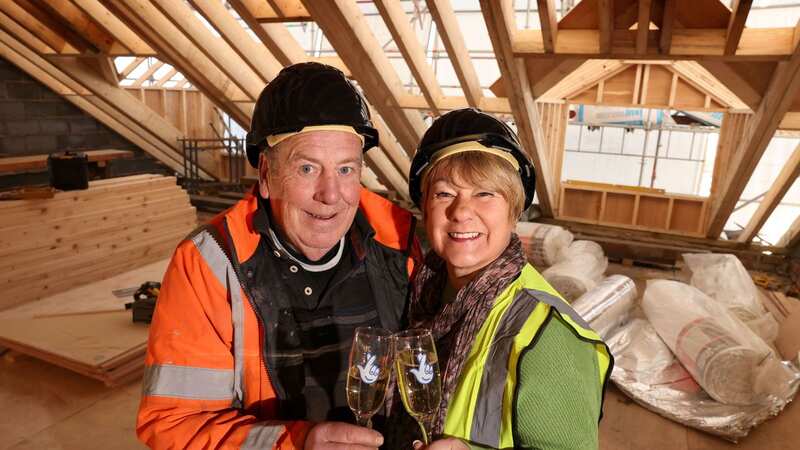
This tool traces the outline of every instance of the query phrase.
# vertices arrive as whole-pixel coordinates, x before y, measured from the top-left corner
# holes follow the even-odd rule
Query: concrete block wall
[[[152,171],[157,172],[163,171],[163,166],[126,139],[104,125],[0,56],[0,157],[38,155],[70,150],[119,149],[136,151],[134,160],[113,161],[113,175],[120,175]],[[0,176],[0,185],[27,184],[26,179],[38,184],[42,178],[40,174],[28,176],[17,175],[4,177]]]

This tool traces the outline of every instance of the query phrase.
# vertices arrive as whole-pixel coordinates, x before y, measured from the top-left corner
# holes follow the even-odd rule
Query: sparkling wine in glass
[[[360,426],[371,428],[371,417],[377,412],[384,400],[387,386],[390,377],[392,358],[392,334],[388,331],[381,328],[367,327],[358,327],[356,331],[353,341],[349,358],[349,368],[346,388],[348,404]]]
[[[424,443],[429,444],[432,424],[439,407],[441,396],[441,381],[437,355],[432,335],[429,329],[412,329],[395,334],[395,366],[398,379],[398,386],[405,409],[418,423],[422,431]]]

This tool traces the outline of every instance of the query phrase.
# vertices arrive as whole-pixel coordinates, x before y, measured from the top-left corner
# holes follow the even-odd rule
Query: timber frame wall
[[[511,0],[480,0],[480,8],[502,77],[490,87],[495,97],[484,95],[465,43],[464,35],[449,0],[428,0],[423,3],[434,21],[464,95],[445,96],[401,2],[389,0],[373,1],[419,89],[419,95],[407,89],[368,24],[357,0],[228,0],[228,6],[220,0],[54,0],[46,2],[11,0],[0,3],[0,55],[176,171],[180,170],[179,138],[192,131],[185,113],[170,106],[173,98],[190,85],[213,105],[247,129],[258,94],[283,66],[316,59],[339,67],[358,82],[372,108],[376,127],[381,135],[381,147],[367,153],[367,164],[383,185],[407,199],[408,163],[426,127],[425,116],[437,116],[450,109],[471,106],[514,119],[522,144],[536,166],[538,204],[544,217],[566,219],[576,212],[563,210],[567,188],[560,184],[569,103],[642,107],[683,108],[725,112],[711,196],[698,200],[702,207],[686,206],[693,200],[659,193],[632,194],[633,204],[641,208],[653,197],[656,205],[668,204],[661,225],[646,228],[669,234],[700,236],[716,241],[776,129],[800,130],[800,27],[755,29],[744,26],[753,1],[735,0],[731,10],[718,0],[582,0],[558,21],[553,0],[537,0],[541,29],[519,29]],[[800,155],[796,151],[738,240],[747,247],[800,172]],[[144,78],[129,89],[119,85],[129,67],[118,73],[112,60],[115,56],[153,57],[173,67],[169,74],[143,90]],[[315,22],[338,54],[334,57],[310,57],[284,25],[288,22]],[[592,187],[606,203],[593,220],[602,225],[614,201],[627,205],[618,189]],[[800,225],[794,224],[780,242],[791,247],[799,241]],[[621,223],[622,211],[611,224],[636,227],[640,222],[632,209],[630,223]],[[163,87],[178,71],[186,80],[174,89]],[[213,178],[215,168],[208,166],[202,175]],[[695,212],[701,216],[695,221],[682,218]]]

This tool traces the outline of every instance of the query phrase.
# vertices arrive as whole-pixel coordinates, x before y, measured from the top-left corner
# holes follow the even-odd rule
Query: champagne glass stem
[[[419,425],[422,432],[423,441],[426,446],[430,444],[431,438],[430,434],[432,429],[433,416],[426,416],[421,418],[417,421]]]
[[[369,415],[364,415],[356,414],[357,425],[368,428],[372,428],[371,416]]]

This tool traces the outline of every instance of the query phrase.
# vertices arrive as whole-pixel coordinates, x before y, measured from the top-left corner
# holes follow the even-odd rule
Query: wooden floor
[[[74,450],[113,449],[140,449],[144,447],[135,439],[135,416],[140,396],[140,380],[118,388],[108,388],[99,382],[24,355],[8,353],[0,357],[0,450],[41,449]],[[749,436],[736,445],[677,424],[648,411],[629,400],[612,386],[606,396],[604,417],[600,425],[600,450],[719,450],[724,449],[755,450],[794,450],[800,440],[800,405],[793,401],[778,417],[769,420],[751,432]],[[609,271],[615,273],[624,272],[636,278],[640,285],[643,277],[684,278],[686,274],[679,272],[669,272],[612,265]]]

